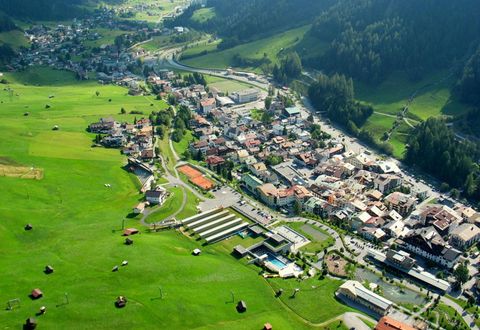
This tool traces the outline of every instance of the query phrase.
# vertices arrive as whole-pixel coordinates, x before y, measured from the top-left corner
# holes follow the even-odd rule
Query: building
[[[374,181],[374,188],[382,193],[385,193],[390,191],[402,185],[402,179],[399,177],[395,175],[386,174],[382,174],[377,177]]]
[[[241,180],[245,188],[255,195],[257,194],[257,187],[261,186],[263,183],[262,181],[253,175],[247,173],[243,175]]]
[[[410,254],[404,251],[400,251],[388,250],[385,255],[384,253],[374,249],[367,249],[367,255],[375,261],[386,265],[394,269],[401,271],[417,281],[436,291],[444,292],[448,292],[450,288],[449,282],[438,278],[433,274],[416,265],[416,260],[410,257]]]
[[[258,90],[254,88],[250,88],[250,89],[243,90],[232,94],[232,98],[233,98],[235,102],[240,104],[245,103],[252,102],[257,100],[259,96],[259,92]]]
[[[397,211],[400,215],[405,216],[409,214],[415,209],[416,205],[416,199],[406,194],[399,192],[393,192],[386,197],[384,201],[385,204],[389,210],[393,210]]]
[[[375,330],[416,330],[415,328],[409,325],[396,320],[388,316],[383,316],[378,322],[374,329]]]
[[[476,243],[480,240],[480,228],[474,224],[465,223],[461,225],[454,229],[451,235],[450,239],[450,243],[454,246],[460,249],[467,249],[471,246]]]
[[[154,190],[148,190],[145,194],[146,201],[154,205],[158,204],[159,205],[163,204],[167,194],[165,190],[162,188],[158,188]]]
[[[216,100],[213,98],[208,98],[201,101],[200,102],[200,107],[204,115],[208,115],[216,106]]]
[[[398,241],[403,248],[434,262],[451,269],[457,262],[461,255],[461,252],[449,246],[436,230],[432,226],[410,231],[405,237]]]
[[[380,315],[384,315],[388,313],[393,306],[393,302],[390,301],[371,291],[367,289],[358,281],[348,280],[340,286],[337,292],[340,296],[344,296],[351,300],[364,306],[371,310]]]

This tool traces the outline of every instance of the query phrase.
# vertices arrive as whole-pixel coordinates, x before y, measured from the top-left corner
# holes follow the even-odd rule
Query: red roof
[[[378,323],[375,327],[374,329],[377,330],[414,330],[416,329],[409,325],[396,320],[387,316],[385,316],[380,319]]]
[[[126,229],[125,229],[123,234],[124,236],[128,236],[133,235],[139,233],[139,230],[135,228],[128,228]]]

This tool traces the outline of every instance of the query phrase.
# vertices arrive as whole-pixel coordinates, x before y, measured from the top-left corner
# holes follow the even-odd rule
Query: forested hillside
[[[22,19],[39,20],[51,20],[77,17],[88,14],[86,6],[89,5],[95,5],[104,2],[121,2],[124,0],[106,0],[108,1],[90,0],[0,0],[0,10],[13,17]]]
[[[480,175],[478,166],[476,163],[480,155],[478,146],[468,141],[460,141],[456,139],[454,133],[447,127],[443,121],[434,118],[430,118],[415,128],[414,132],[409,139],[409,147],[405,159],[407,163],[418,166],[424,170],[433,174],[453,187],[463,189],[466,196],[474,198],[478,200],[480,196]]]
[[[475,0],[401,0],[342,0],[321,15],[316,21],[311,30],[311,34],[320,40],[330,41],[329,51],[321,57],[313,60],[308,64],[331,71],[344,73],[355,78],[370,82],[379,82],[396,70],[406,71],[412,79],[419,79],[427,72],[450,66],[455,60],[464,58],[478,42],[480,35],[480,2]]]
[[[336,1],[332,0],[278,0],[274,1],[268,0],[208,0],[208,6],[215,9],[215,16],[204,22],[195,22],[190,19],[193,14],[199,7],[192,7],[174,21],[171,25],[184,25],[203,30],[216,33],[223,38],[223,42],[219,45],[219,49],[229,48],[262,35],[265,35],[274,31],[284,30],[310,23],[325,9],[332,5]]]

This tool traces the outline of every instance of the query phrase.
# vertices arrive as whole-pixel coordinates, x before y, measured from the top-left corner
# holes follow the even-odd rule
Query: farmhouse
[[[160,187],[158,187],[154,190],[150,190],[146,191],[145,196],[147,202],[154,205],[159,205],[163,204],[164,201],[167,195],[167,194],[166,190]]]

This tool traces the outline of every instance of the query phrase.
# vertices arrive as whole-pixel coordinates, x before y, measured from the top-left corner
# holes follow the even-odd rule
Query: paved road
[[[145,57],[145,63],[148,63],[150,65],[155,65],[162,68],[174,69],[191,72],[196,72],[213,76],[234,80],[248,84],[259,88],[263,90],[268,90],[269,84],[268,82],[262,82],[254,80],[250,80],[247,78],[234,75],[228,75],[226,70],[212,69],[201,68],[197,68],[185,65],[178,62],[175,57],[181,50],[181,48],[171,48],[162,50],[161,50],[154,54],[154,56],[149,56]]]

